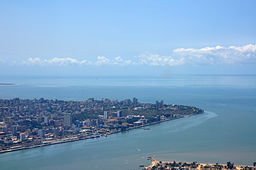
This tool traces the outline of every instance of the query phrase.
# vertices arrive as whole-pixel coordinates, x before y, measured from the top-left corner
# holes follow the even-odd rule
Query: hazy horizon
[[[256,2],[252,0],[239,1],[227,0],[205,1],[201,0],[195,1],[128,1],[124,2],[116,1],[58,1],[34,1],[27,0],[23,1],[0,1],[0,20],[1,24],[0,31],[0,75],[5,76],[15,75],[20,76],[127,76],[148,76],[167,77],[171,75],[188,74],[256,74],[256,24],[255,20],[256,14]]]

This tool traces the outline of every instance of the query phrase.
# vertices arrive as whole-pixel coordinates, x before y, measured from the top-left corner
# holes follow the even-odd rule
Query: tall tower
[[[133,99],[133,103],[135,107],[138,103],[138,99],[134,97]]]
[[[108,119],[108,111],[104,111],[103,119],[104,117],[104,119]]]
[[[117,111],[117,117],[122,117],[122,111],[118,110],[120,111]]]
[[[26,137],[25,133],[20,133],[20,141],[24,141],[26,138]]]
[[[44,118],[44,123],[48,124],[48,120],[49,121],[47,116],[42,117]]]
[[[69,113],[64,113],[64,127],[68,128],[71,127],[71,122],[72,122],[71,118],[71,114]]]

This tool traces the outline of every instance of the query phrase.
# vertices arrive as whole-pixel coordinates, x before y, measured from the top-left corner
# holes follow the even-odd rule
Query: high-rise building
[[[122,111],[118,110],[120,111],[117,111],[117,117],[122,117]]]
[[[20,141],[25,141],[26,137],[25,133],[20,133]]]
[[[71,114],[69,113],[64,113],[64,127],[67,127],[65,128],[70,127],[71,127],[72,122],[71,118]]]
[[[164,101],[162,99],[159,103],[159,101],[156,101],[156,110],[158,110],[158,109],[163,107],[164,103]]]
[[[17,130],[17,125],[15,125],[11,126],[11,128],[12,134],[16,134]]]
[[[47,116],[44,116],[44,123],[48,124],[49,119],[48,118]]]
[[[104,111],[103,119],[104,117],[104,119],[108,119],[109,115],[108,116],[108,111]]]
[[[138,99],[134,97],[133,100],[133,104],[136,106],[138,103]]]
[[[162,99],[160,102],[160,107],[162,108],[164,104],[164,101]]]
[[[159,101],[156,101],[156,110],[160,109],[159,108]]]
[[[38,133],[38,137],[39,135],[42,139],[44,136],[44,131],[41,129],[39,129],[37,133]]]

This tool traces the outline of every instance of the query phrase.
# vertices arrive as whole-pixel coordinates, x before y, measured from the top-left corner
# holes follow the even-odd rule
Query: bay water
[[[204,109],[205,113],[203,114],[166,122],[156,125],[150,126],[150,130],[137,129],[104,137],[55,145],[32,149],[0,154],[0,169],[77,169],[100,170],[118,170],[122,169],[126,170],[139,169],[139,165],[149,165],[148,155],[160,160],[193,161],[215,163],[215,162],[224,163],[228,161],[235,162],[235,164],[251,164],[256,161],[256,75],[191,75],[189,76],[175,76],[166,78],[114,77],[0,77],[0,83],[14,83],[14,86],[0,86],[0,98],[8,99],[17,97],[25,99],[41,98],[71,100],[84,100],[91,97],[96,99],[107,98],[121,100],[134,97],[138,98],[140,102],[149,102],[153,103],[157,100],[164,100],[165,103],[172,104],[180,104],[194,106]]]

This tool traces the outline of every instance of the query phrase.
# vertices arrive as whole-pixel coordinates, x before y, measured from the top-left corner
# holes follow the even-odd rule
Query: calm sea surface
[[[56,145],[33,149],[0,154],[0,169],[62,169],[115,170],[126,169],[128,170],[139,169],[139,165],[143,164],[148,165],[150,162],[145,159],[150,155],[157,159],[166,160],[210,162],[218,162],[223,163],[230,161],[240,164],[251,164],[256,161],[256,76],[229,76],[181,76],[171,77],[167,79],[151,78],[107,78],[75,77],[63,78],[57,77],[53,78],[19,77],[0,77],[0,83],[15,83],[17,86],[0,86],[0,98],[12,98],[16,97],[33,99],[42,97],[51,99],[82,100],[92,97],[97,99],[106,98],[122,100],[123,99],[136,97],[142,102],[153,102],[163,99],[165,103],[169,103],[189,105],[200,107],[206,111],[204,114],[167,122],[151,126],[149,130],[138,129],[127,132],[116,134],[106,137]]]

